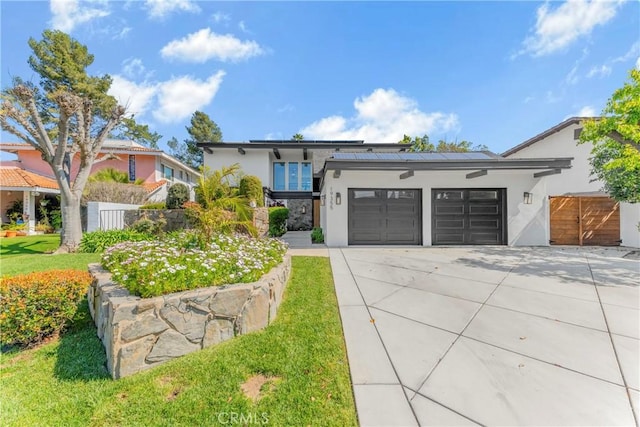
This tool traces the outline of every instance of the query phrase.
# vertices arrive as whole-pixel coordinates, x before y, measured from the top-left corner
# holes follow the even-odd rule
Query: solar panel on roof
[[[348,160],[373,160],[396,161],[436,161],[459,160],[477,160],[492,159],[493,157],[485,153],[479,152],[453,153],[438,153],[406,152],[396,153],[382,152],[360,153],[350,153],[338,152],[333,154],[333,159]]]

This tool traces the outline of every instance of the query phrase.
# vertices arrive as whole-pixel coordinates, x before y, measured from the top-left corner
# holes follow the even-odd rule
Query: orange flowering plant
[[[89,272],[76,270],[52,270],[9,277],[0,278],[0,343],[7,345],[29,346],[37,344],[46,338],[60,332],[68,321],[72,319],[92,280]]]

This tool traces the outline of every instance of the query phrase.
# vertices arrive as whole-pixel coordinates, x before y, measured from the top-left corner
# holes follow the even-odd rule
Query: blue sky
[[[598,115],[614,90],[622,86],[631,68],[640,66],[640,5],[637,1],[495,2],[201,2],[187,0],[93,1],[64,0],[38,1],[1,1],[1,37],[0,83],[4,89],[14,75],[33,80],[37,78],[27,65],[29,37],[40,39],[43,29],[54,28],[70,33],[96,55],[90,74],[109,74],[115,79],[111,91],[139,120],[163,135],[162,148],[170,137],[187,138],[186,127],[194,110],[205,111],[221,128],[225,141],[245,141],[251,139],[288,139],[298,131],[310,139],[363,139],[369,143],[398,141],[404,135],[429,135],[431,139],[468,140],[499,153],[574,115]],[[15,141],[15,137],[2,133],[2,141]]]

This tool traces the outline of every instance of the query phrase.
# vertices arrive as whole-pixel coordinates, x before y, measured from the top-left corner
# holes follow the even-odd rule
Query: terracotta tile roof
[[[0,187],[15,187],[32,188],[36,187],[52,189],[58,189],[57,182],[53,179],[31,172],[15,167],[0,166]]]
[[[126,151],[145,152],[149,152],[158,153],[163,150],[150,148],[142,146],[113,146],[104,144],[100,152],[100,153],[115,151]],[[36,149],[29,144],[23,143],[6,143],[2,142],[4,143],[0,143],[0,148],[10,152],[14,152],[22,150],[27,150],[31,151]]]
[[[142,184],[145,189],[147,193],[151,193],[166,184],[168,182],[165,180],[161,180],[157,182],[146,182]]]

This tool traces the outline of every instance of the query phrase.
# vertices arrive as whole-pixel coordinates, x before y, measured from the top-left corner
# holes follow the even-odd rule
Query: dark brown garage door
[[[348,240],[349,245],[380,245],[384,244],[413,245],[418,245],[422,243],[421,190],[415,189],[348,189],[348,195],[349,211]]]
[[[619,204],[609,197],[597,197],[559,196],[550,198],[550,244],[561,245],[590,245],[613,246],[620,245],[620,219]]]
[[[507,244],[507,233],[505,220],[506,214],[506,200],[505,189],[432,189],[432,245],[439,245],[447,244],[466,245],[492,244],[496,245]]]

